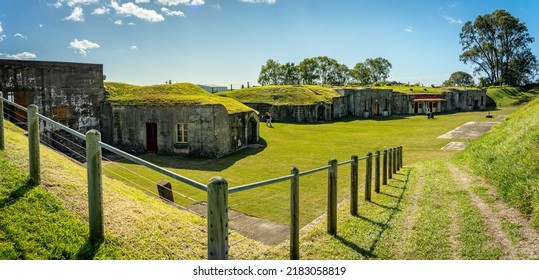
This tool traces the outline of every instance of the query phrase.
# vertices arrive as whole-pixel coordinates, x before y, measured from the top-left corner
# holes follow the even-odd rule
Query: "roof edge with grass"
[[[210,94],[201,88],[191,83],[181,83],[160,85],[140,86],[117,82],[105,82],[105,89],[108,94],[108,101],[113,106],[135,106],[170,105],[198,106],[211,105],[223,105],[229,114],[253,111],[253,109],[233,99]]]

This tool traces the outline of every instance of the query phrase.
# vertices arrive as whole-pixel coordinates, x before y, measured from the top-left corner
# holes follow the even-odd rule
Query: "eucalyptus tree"
[[[261,69],[259,76],[258,83],[264,86],[267,85],[277,85],[281,83],[281,65],[276,61],[272,59],[268,59],[265,65],[262,66]]]
[[[469,86],[473,86],[474,84],[473,76],[468,73],[462,71],[458,71],[453,73],[452,73],[448,80],[447,80],[443,82],[443,86],[465,86],[463,87]]]
[[[517,18],[513,17],[510,13],[504,10],[497,10],[492,13],[478,16],[474,22],[469,21],[464,24],[460,36],[460,42],[463,52],[460,56],[460,60],[467,64],[471,64],[475,65],[474,72],[478,74],[485,73],[489,84],[496,84],[519,85],[530,81],[536,73],[537,69],[537,60],[535,56],[531,51],[530,44],[534,43],[534,38],[529,35],[526,25]]]

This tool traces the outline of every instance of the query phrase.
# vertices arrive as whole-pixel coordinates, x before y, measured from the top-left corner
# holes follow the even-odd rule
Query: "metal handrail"
[[[145,166],[164,175],[168,176],[203,191],[207,191],[207,186],[201,183],[191,179],[168,170],[149,162],[129,154],[99,140],[98,145],[107,150],[111,152],[124,158]]]
[[[36,113],[36,114],[39,118],[52,125],[58,127],[76,137],[82,140],[85,140],[85,135],[64,125],[61,124],[47,117],[46,117],[39,113]]]
[[[8,100],[9,99],[6,99],[1,96],[0,95],[0,100],[2,100],[4,102],[8,103],[10,105],[17,107],[17,108],[22,110],[26,112],[27,112],[27,108],[24,107],[18,104]]]
[[[230,188],[228,191],[229,194],[247,190],[259,187],[288,180],[294,177],[293,175],[287,175],[285,176],[279,177],[267,180],[257,182],[244,185],[236,186],[238,187]]]

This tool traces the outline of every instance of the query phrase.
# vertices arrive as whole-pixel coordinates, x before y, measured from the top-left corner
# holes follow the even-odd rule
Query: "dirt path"
[[[539,231],[532,228],[527,218],[519,212],[500,200],[495,188],[486,183],[481,179],[460,170],[449,163],[449,168],[454,180],[459,184],[462,189],[467,191],[472,201],[478,208],[482,216],[489,233],[492,237],[494,242],[502,251],[502,259],[533,259],[539,257]],[[490,202],[486,202],[479,196],[474,193],[472,189],[473,185],[478,183],[488,189],[488,195],[495,198]],[[508,221],[513,224],[516,232],[514,237],[508,236],[507,230],[504,230],[504,221]]]

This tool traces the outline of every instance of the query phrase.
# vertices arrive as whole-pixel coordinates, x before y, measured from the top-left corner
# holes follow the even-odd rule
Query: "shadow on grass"
[[[404,183],[402,187],[394,187],[402,190],[398,196],[389,195],[389,196],[397,199],[396,205],[393,207],[391,207],[374,202],[369,202],[383,208],[388,209],[389,213],[388,217],[385,221],[381,222],[374,221],[366,217],[360,216],[355,217],[373,224],[379,228],[378,232],[376,236],[367,250],[356,245],[343,237],[336,237],[340,242],[367,258],[376,258],[376,254],[374,252],[382,236],[387,229],[390,228],[389,224],[394,218],[396,214],[401,211],[400,206],[405,192],[408,187],[409,180],[411,169],[407,169],[404,174],[405,178]],[[383,195],[387,195],[386,193],[382,193]]]
[[[101,240],[93,241],[87,240],[85,244],[80,248],[77,254],[77,259],[82,260],[93,260],[95,256],[99,250],[104,241],[105,240]]]
[[[206,158],[190,157],[175,155],[167,155],[151,153],[139,154],[137,156],[149,162],[167,168],[179,169],[196,170],[220,172],[234,165],[238,161],[261,152],[267,147],[267,142],[261,137],[258,144],[260,146],[254,148],[248,147],[243,148],[240,150],[222,157],[220,158]],[[130,162],[120,158],[119,162]]]
[[[4,198],[0,200],[0,209],[3,208],[7,207],[15,203],[18,199],[22,197],[32,189],[36,186],[35,185],[32,181],[28,179],[26,182],[20,182],[21,184]]]

